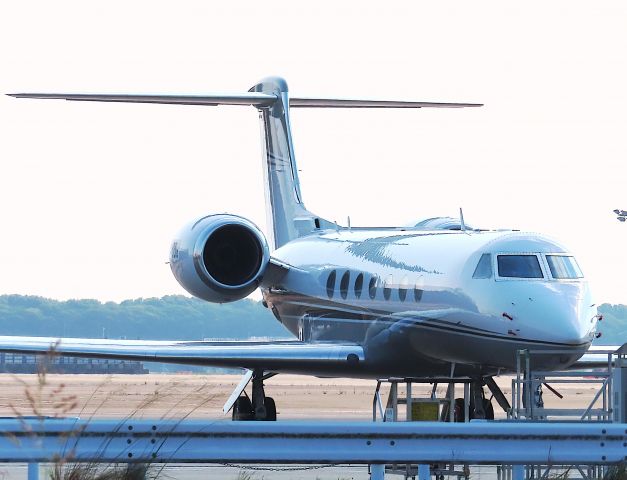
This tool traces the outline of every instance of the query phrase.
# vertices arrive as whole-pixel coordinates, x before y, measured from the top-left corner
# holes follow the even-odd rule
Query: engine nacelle
[[[199,298],[213,303],[226,303],[244,298],[257,288],[269,261],[269,248],[264,235],[252,222],[239,216],[224,214],[217,214],[204,217],[184,227],[172,244],[170,256],[170,265],[175,278],[186,291]]]

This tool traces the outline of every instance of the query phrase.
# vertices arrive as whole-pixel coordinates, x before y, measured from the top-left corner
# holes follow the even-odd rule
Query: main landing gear
[[[277,417],[276,405],[273,398],[265,396],[263,381],[275,375],[274,373],[264,375],[262,371],[254,371],[252,377],[252,401],[245,391],[235,400],[232,409],[232,421],[249,421],[253,420],[262,421],[276,421]]]

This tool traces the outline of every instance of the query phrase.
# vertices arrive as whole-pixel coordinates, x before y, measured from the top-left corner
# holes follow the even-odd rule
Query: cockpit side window
[[[574,279],[583,278],[583,274],[580,269],[574,257],[563,255],[546,255],[547,262],[549,266],[553,279]]]
[[[497,255],[498,270],[498,274],[500,277],[511,278],[517,278],[542,279],[544,277],[537,255]]]
[[[492,277],[492,263],[491,254],[487,253],[483,253],[481,257],[473,274],[473,279],[488,279]]]

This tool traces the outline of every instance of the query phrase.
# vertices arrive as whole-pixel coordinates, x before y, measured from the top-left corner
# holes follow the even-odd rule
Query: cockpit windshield
[[[556,279],[574,279],[583,278],[583,274],[580,269],[574,257],[563,255],[545,255],[551,272],[552,277]]]
[[[544,277],[537,255],[497,255],[498,267],[498,274],[500,277],[515,278],[537,278],[542,279]]]

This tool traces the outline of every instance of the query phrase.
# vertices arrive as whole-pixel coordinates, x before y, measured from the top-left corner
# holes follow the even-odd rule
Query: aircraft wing
[[[270,341],[264,342],[242,341],[173,341],[94,339],[41,337],[0,336],[0,352],[24,354],[61,355],[74,357],[128,360],[230,368],[241,368],[251,370],[258,368],[279,373],[299,373],[310,374],[316,371],[329,371],[348,366],[355,367],[365,360],[363,347],[356,344],[331,342],[327,343],[306,343],[298,341]],[[627,354],[627,344],[622,346],[593,346],[569,369],[584,369],[601,368],[608,365],[608,353]]]
[[[357,365],[364,360],[363,347],[353,344],[323,343],[312,344],[295,341],[272,341],[268,342],[228,341],[213,342],[199,341],[170,341],[124,340],[36,337],[0,336],[0,352],[43,355],[47,354],[89,358],[100,358],[232,368],[243,368],[251,370],[258,368],[268,371],[284,373],[310,373],[314,371],[332,371],[336,368],[348,365]]]

